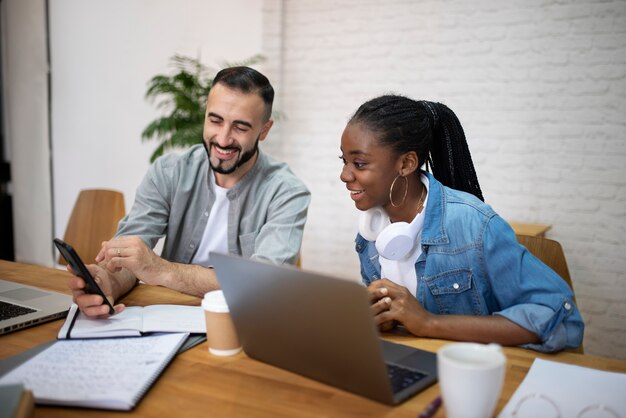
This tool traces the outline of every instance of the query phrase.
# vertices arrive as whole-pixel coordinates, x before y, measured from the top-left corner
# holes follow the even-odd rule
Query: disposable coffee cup
[[[452,343],[444,346],[438,350],[437,355],[438,372],[444,407],[448,418],[482,418],[491,417],[496,406],[503,384],[506,362],[506,358],[499,345],[495,344],[461,343]]]
[[[234,355],[240,352],[242,348],[236,331],[224,296],[222,290],[217,290],[206,293],[202,301],[202,307],[204,311],[205,317],[207,335],[208,349],[211,354],[219,356],[227,356]]]

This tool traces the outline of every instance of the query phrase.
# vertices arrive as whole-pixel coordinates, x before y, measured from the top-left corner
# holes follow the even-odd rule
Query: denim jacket
[[[417,260],[415,267],[418,280],[415,295],[426,310],[436,314],[487,315],[501,315],[539,336],[541,344],[528,344],[524,347],[546,352],[578,347],[582,342],[584,326],[581,316],[573,300],[573,293],[564,280],[517,242],[514,231],[491,207],[470,194],[445,187],[429,173],[429,196],[421,242],[423,252]],[[366,240],[357,233],[356,248],[360,261],[362,279],[365,285],[379,279],[381,270],[374,242]]]

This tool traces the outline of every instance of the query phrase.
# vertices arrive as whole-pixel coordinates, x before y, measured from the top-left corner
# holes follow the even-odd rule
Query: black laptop
[[[387,404],[397,404],[431,385],[437,381],[436,354],[410,347],[381,340],[369,309],[370,303],[366,289],[360,283],[305,271],[289,266],[281,266],[245,259],[237,256],[211,253],[210,257],[226,299],[244,350],[248,356],[368,398]]]

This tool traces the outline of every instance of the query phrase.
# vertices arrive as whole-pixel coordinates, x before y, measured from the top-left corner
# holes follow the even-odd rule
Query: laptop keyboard
[[[17,305],[2,301],[0,301],[0,320],[4,320],[13,318],[31,313],[37,310]]]
[[[421,372],[396,365],[387,363],[388,375],[390,379],[393,393],[397,393],[406,388],[410,386],[416,382],[426,377],[427,375]]]

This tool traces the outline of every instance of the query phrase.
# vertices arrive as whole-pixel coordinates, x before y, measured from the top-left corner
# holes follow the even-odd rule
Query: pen
[[[425,409],[419,414],[419,418],[430,418],[434,416],[434,415],[442,404],[442,400],[441,396],[436,397],[431,403],[427,405]]]

